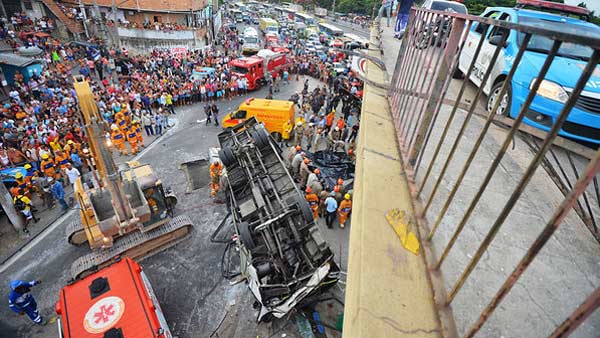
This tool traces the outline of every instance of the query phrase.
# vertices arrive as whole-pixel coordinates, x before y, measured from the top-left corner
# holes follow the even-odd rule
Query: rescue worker
[[[136,134],[138,143],[141,147],[145,147],[143,136],[140,123],[138,120],[134,120],[133,123],[133,129],[135,129]]]
[[[340,129],[338,130],[344,130],[345,126],[345,120],[340,116],[336,122],[336,127]]]
[[[125,142],[125,138],[122,132],[120,131],[118,126],[113,124],[111,127],[111,140],[116,149],[118,149],[120,154],[123,155],[128,155],[128,153],[124,143]]]
[[[337,185],[335,185],[333,190],[334,196],[338,204],[342,201],[343,197],[343,196],[340,192],[340,187]]]
[[[337,185],[336,186],[338,187],[339,191],[342,196],[346,194],[346,189],[344,185],[344,180],[341,178],[340,177],[337,181]]]
[[[287,159],[288,167],[289,170],[291,170],[292,166],[292,162],[294,157],[299,153],[302,152],[302,148],[300,145],[296,145],[290,149]]]
[[[318,175],[320,174],[320,170],[319,168],[315,168],[308,176],[307,181],[307,186],[311,186],[312,183],[319,180]]]
[[[309,151],[315,140],[315,132],[314,123],[310,122],[305,130],[304,135],[306,138],[307,146],[307,150]]]
[[[304,158],[304,159],[300,165],[300,166],[298,174],[300,182],[299,183],[301,187],[305,187],[306,185],[307,179],[309,174],[311,174],[311,170],[308,166],[311,161],[308,158]]]
[[[30,292],[30,288],[40,284],[40,280],[29,281],[15,280],[10,283],[10,288],[11,290],[8,297],[9,308],[14,312],[20,315],[26,314],[33,322],[39,325],[44,325],[45,321],[37,309],[37,303],[33,296]]]
[[[127,140],[129,144],[131,150],[131,154],[133,155],[137,154],[138,150],[138,143],[137,134],[134,128],[130,128],[127,132]]]
[[[131,114],[126,103],[121,104],[123,115],[127,125],[129,126],[131,121]]]
[[[211,184],[211,190],[210,194],[211,198],[214,198],[218,192],[220,188],[220,178],[222,174],[222,169],[223,169],[222,165],[216,158],[210,166]]]
[[[46,177],[51,177],[55,178],[59,175],[57,175],[55,163],[53,159],[46,153],[41,156],[42,157],[41,166],[42,171]]]
[[[325,126],[326,132],[330,132],[332,128],[335,118],[335,109],[333,109],[326,117],[326,121]]]
[[[348,151],[348,155],[351,161],[354,162],[355,162],[356,158],[354,151],[353,147],[352,149],[351,147]]]
[[[301,162],[302,164],[303,160],[305,153],[300,151],[293,158],[291,164],[291,171],[292,175],[295,179],[299,179],[298,178]]]
[[[115,122],[118,128],[121,132],[121,133],[125,134],[127,130],[128,124],[127,126],[127,121],[125,120],[125,116],[123,111],[121,109],[114,114]]]
[[[315,222],[318,218],[319,200],[318,195],[313,192],[311,187],[307,187],[306,189],[306,193],[305,197],[307,202],[308,202],[309,206],[313,213],[313,215]]]
[[[60,150],[58,152],[57,150],[55,157],[55,161],[56,167],[63,173],[66,168],[67,164],[69,163],[69,159],[68,155],[64,152]]]
[[[318,194],[319,198],[319,213],[320,217],[325,217],[326,214],[325,201],[329,195],[330,193],[326,190],[324,189]]]
[[[288,146],[288,142],[290,138],[291,134],[293,130],[293,126],[291,122],[291,120],[286,120],[288,121],[284,122],[282,129],[282,140],[286,146]]]
[[[304,134],[304,130],[303,123],[302,121],[298,121],[294,130],[294,140],[295,144],[297,144],[301,145]]]
[[[35,217],[32,211],[31,200],[26,196],[24,194],[23,190],[20,188],[17,194],[18,195],[13,198],[13,202],[16,210],[22,213],[26,219],[25,226],[23,229],[24,233],[29,234],[29,232],[26,227],[33,218],[34,223],[38,223],[39,219]]]
[[[346,193],[344,196],[344,200],[342,200],[339,204],[338,213],[340,225],[340,228],[344,228],[346,220],[347,220],[352,209],[352,203],[350,194]]]
[[[30,177],[24,177],[22,173],[18,171],[15,175],[15,181],[17,185],[16,187],[22,191],[23,191],[23,194],[29,198],[30,198],[30,194],[29,190],[31,186],[31,182],[29,178]]]

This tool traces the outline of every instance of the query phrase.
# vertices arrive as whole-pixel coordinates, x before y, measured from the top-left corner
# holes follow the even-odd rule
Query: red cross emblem
[[[115,315],[115,311],[113,310],[114,306],[115,305],[111,304],[107,306],[102,304],[99,311],[94,313],[94,317],[95,319],[94,321],[97,325],[101,321],[104,323],[108,322],[111,316]]]
[[[108,296],[110,297],[102,298],[89,308],[84,318],[83,325],[86,331],[96,334],[104,332],[115,325],[120,320],[124,313],[125,307],[125,303],[121,298],[114,296]]]

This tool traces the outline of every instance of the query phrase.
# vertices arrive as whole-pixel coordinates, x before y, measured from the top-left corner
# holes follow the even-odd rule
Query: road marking
[[[0,266],[0,273],[4,272],[8,268],[27,253],[31,251],[36,245],[44,239],[69,217],[75,212],[79,210],[77,207],[76,209],[72,209],[64,214],[56,220],[54,222],[51,226],[48,227],[35,237],[35,239],[25,245],[20,251],[9,258],[5,263]],[[166,132],[159,138],[158,138],[142,151],[135,156],[129,161],[136,161],[157,144],[159,143],[160,139],[175,130],[178,125],[178,120],[176,120],[175,124]]]

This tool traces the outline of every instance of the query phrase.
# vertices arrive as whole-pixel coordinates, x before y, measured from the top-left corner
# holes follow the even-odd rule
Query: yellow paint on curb
[[[416,255],[420,254],[419,253],[420,244],[416,235],[411,229],[414,227],[414,223],[409,216],[408,218],[404,211],[397,209],[391,209],[385,216],[388,222],[392,227],[400,239],[403,247],[410,252]]]

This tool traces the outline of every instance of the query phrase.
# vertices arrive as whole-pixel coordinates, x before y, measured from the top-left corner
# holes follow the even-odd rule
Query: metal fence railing
[[[391,82],[389,96],[399,147],[412,182],[422,218],[421,227],[438,255],[430,265],[436,271],[440,271],[449,286],[442,306],[452,306],[459,332],[466,337],[499,337],[498,332],[507,332],[506,336],[525,337],[566,337],[600,306],[600,274],[597,263],[600,252],[600,190],[598,180],[600,152],[560,136],[574,130],[570,115],[573,109],[600,109],[600,94],[592,94],[594,108],[589,108],[589,80],[598,74],[600,54],[600,36],[571,34],[539,25],[525,25],[512,22],[509,16],[498,13],[497,19],[419,9],[412,11]],[[533,107],[541,101],[539,95],[548,85],[545,80],[565,58],[564,49],[573,46],[590,53],[584,57],[573,58],[568,61],[579,65],[579,74],[552,116],[536,113]],[[576,332],[581,337],[597,337],[600,327],[599,320],[591,320]],[[517,84],[523,82],[525,70],[533,75],[521,93],[519,105],[511,105],[516,98]],[[522,311],[514,311],[521,306],[530,306],[544,319],[522,317]],[[587,135],[600,136],[600,130],[590,126],[580,126]],[[545,131],[533,127],[526,120],[546,125]],[[557,310],[547,311],[553,300]],[[569,272],[586,278],[569,278]],[[532,54],[540,63],[532,66]],[[560,293],[553,298],[542,295]]]

